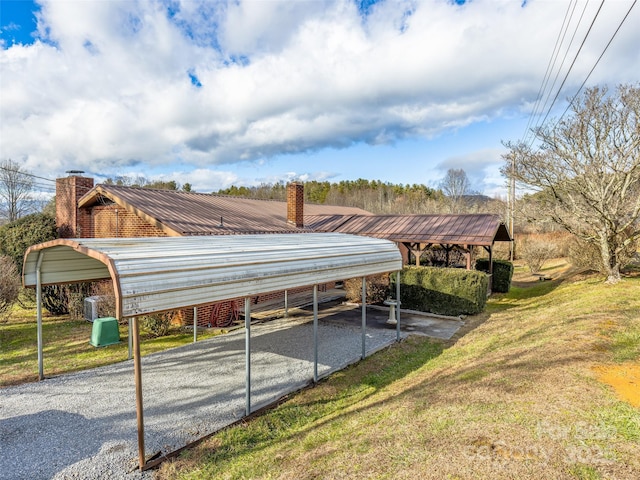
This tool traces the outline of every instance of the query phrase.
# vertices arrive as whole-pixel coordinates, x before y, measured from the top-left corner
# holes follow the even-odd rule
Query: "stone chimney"
[[[94,178],[82,177],[75,174],[84,172],[73,172],[70,176],[56,179],[56,221],[59,237],[64,238],[82,237],[83,235],[83,216],[88,215],[79,211],[78,206],[78,200],[90,190],[94,187]]]
[[[304,225],[303,208],[304,210],[304,186],[302,183],[294,182],[287,185],[287,222],[298,228],[302,228]]]

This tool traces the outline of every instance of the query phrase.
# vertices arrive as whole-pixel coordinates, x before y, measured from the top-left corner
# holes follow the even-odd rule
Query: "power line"
[[[574,30],[559,67],[555,75],[551,86],[548,91],[543,105],[539,112],[536,113],[539,118],[543,110],[545,110],[558,80],[558,78],[565,64],[567,58],[584,17],[589,1],[587,0],[577,22]],[[544,122],[537,122],[532,130],[534,130]],[[532,136],[530,146],[536,136],[530,131],[528,132]],[[556,95],[556,99],[562,88],[562,85]],[[549,109],[551,110],[553,103]],[[567,74],[569,74],[570,68]]]
[[[5,167],[0,165],[0,169],[9,172],[15,173],[26,176],[43,180],[55,183],[57,181],[52,179],[38,176],[30,173]]]
[[[533,119],[537,114],[545,90],[559,54],[561,46],[564,42],[565,36],[577,5],[577,0],[572,0],[568,5],[563,21],[562,25],[558,33],[552,54],[549,60],[540,88],[536,97],[535,104],[524,131],[522,141],[524,142],[527,136]],[[570,8],[573,2],[573,9]]]
[[[46,192],[53,193],[61,189],[70,190],[71,185],[64,183],[58,184],[56,180],[32,174],[28,172],[12,169],[0,165],[0,169],[20,176],[30,177],[40,181],[22,180],[17,179],[12,182],[13,184],[34,189],[39,189]],[[76,188],[85,190],[88,192],[91,188],[79,186]],[[54,184],[54,185],[45,184],[42,181],[50,182]]]
[[[638,0],[634,0],[632,4],[618,26],[610,39],[602,52],[596,61],[576,93],[571,99],[568,104],[566,108],[554,125],[557,125],[568,111],[579,94],[582,90],[588,80],[600,61],[611,44],[629,15],[636,4]]]
[[[588,30],[585,35],[579,48],[564,78],[544,118],[539,125],[543,125],[546,121],[568,77],[584,45],[601,10],[605,0],[602,1],[590,25]]]

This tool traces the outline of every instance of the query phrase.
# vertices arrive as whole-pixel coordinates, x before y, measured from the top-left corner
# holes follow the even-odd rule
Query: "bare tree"
[[[32,194],[33,188],[33,178],[28,171],[22,170],[19,164],[10,159],[0,162],[0,215],[6,218],[8,222],[12,222],[25,215],[34,211],[34,207]]]
[[[571,106],[571,114],[558,122],[537,128],[534,132],[541,145],[536,149],[524,143],[505,143],[510,152],[503,156],[506,162],[501,172],[508,177],[512,176],[525,187],[538,192],[529,197],[536,203],[535,217],[547,217],[588,244],[597,246],[601,257],[601,270],[607,274],[607,283],[615,283],[620,280],[620,271],[628,254],[636,248],[640,233],[640,90],[639,86],[621,85],[610,95],[608,89],[595,87],[588,90]]]
[[[449,169],[440,186],[442,190],[449,199],[452,213],[460,213],[462,209],[464,197],[472,194],[471,185],[466,173],[463,169]]]
[[[0,255],[0,323],[4,323],[8,318],[12,307],[18,300],[21,285],[20,282],[20,276],[13,260],[11,257]]]

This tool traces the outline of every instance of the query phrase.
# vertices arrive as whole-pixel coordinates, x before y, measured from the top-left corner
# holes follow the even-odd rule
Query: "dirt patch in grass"
[[[640,364],[625,364],[621,365],[599,365],[592,368],[597,375],[598,380],[612,387],[620,398],[635,407],[640,407]]]

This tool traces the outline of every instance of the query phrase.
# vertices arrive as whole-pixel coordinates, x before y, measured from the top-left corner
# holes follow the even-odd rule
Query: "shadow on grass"
[[[291,395],[286,402],[282,403],[264,415],[255,417],[240,427],[233,427],[219,431],[211,440],[200,447],[206,456],[206,462],[214,469],[222,468],[221,463],[247,454],[265,449],[276,443],[299,437],[343,415],[359,403],[375,394],[380,390],[411,374],[442,353],[446,347],[445,343],[420,337],[410,337],[410,339],[391,346],[360,362],[336,373],[318,383],[316,387]]]

